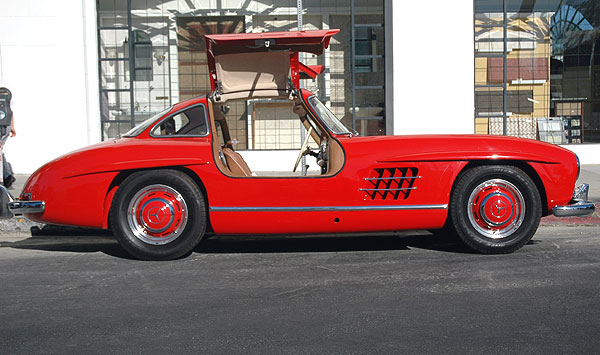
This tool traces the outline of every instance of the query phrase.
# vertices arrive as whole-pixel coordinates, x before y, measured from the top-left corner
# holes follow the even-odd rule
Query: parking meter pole
[[[4,173],[4,168],[3,170],[4,164],[3,158],[4,156],[4,142],[0,142],[0,185],[3,185],[4,183],[4,177],[3,179]]]

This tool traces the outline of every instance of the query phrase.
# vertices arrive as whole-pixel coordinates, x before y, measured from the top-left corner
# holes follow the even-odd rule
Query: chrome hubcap
[[[163,245],[171,242],[178,238],[186,226],[188,218],[188,211],[186,203],[181,194],[171,187],[164,185],[157,184],[144,187],[134,195],[128,206],[127,215],[128,224],[135,237],[146,243],[156,245]]]
[[[524,198],[516,186],[506,180],[500,179],[492,179],[482,183],[475,188],[470,195],[467,206],[467,212],[471,225],[480,233],[489,238],[498,239],[507,237],[513,234],[521,225],[524,219],[526,210]]]

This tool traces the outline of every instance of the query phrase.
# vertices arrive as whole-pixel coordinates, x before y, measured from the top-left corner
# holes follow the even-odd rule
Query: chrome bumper
[[[589,184],[583,184],[575,188],[573,195],[572,203],[568,205],[554,207],[552,210],[553,215],[557,217],[586,216],[590,215],[595,212],[595,207],[594,203],[587,201],[588,198]]]
[[[35,213],[41,213],[45,211],[45,201],[14,201],[9,203],[8,208],[10,212],[16,215],[20,214]]]
[[[9,191],[4,186],[0,185],[0,218],[5,219],[11,218],[15,215],[19,215],[31,213],[41,213],[45,211],[45,201],[27,201],[15,200]]]

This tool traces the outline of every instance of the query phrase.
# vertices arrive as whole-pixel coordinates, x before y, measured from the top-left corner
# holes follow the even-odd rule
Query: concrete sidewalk
[[[542,219],[541,225],[596,225],[600,226],[600,165],[584,165],[581,169],[580,179],[579,177],[577,184],[586,183],[590,184],[589,200],[596,203],[596,211],[592,216],[582,217],[557,218],[553,216],[549,216]],[[0,220],[0,233],[4,232],[29,231],[32,226],[43,227],[41,224],[29,221],[23,218],[15,218],[8,220]],[[23,174],[16,174],[16,181],[11,189],[9,189],[13,196],[18,197],[29,175]]]

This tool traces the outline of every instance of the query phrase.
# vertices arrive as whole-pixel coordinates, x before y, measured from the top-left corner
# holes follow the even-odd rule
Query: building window
[[[208,94],[211,89],[208,71],[208,66],[204,36],[208,34],[217,34],[240,33],[245,32],[245,16],[207,16],[203,17],[189,16],[178,16],[176,20],[178,64],[178,73],[179,101]],[[236,149],[248,149],[248,132],[246,103],[242,102],[230,102],[229,111],[226,117],[230,133],[236,145]]]
[[[475,0],[474,30],[475,34],[475,133],[520,136],[564,144],[591,143],[600,142],[600,59],[600,4],[595,0],[565,1]]]
[[[280,31],[297,31],[297,1],[268,0],[236,2],[232,1],[217,1],[216,5],[209,1],[175,1],[159,0],[152,2],[132,0],[97,0],[99,45],[99,70],[101,98],[101,114],[103,139],[115,138],[126,132],[134,125],[177,102],[207,94],[210,90],[204,39],[204,34]],[[303,87],[315,93],[348,126],[352,126],[363,135],[385,135],[385,42],[383,18],[384,0],[322,0],[303,2],[303,30],[334,28],[342,30],[331,41],[329,49],[322,55],[303,54],[301,60],[308,65],[325,65],[325,73],[314,79],[305,79],[301,81]],[[299,149],[299,138],[289,136],[300,135],[300,126],[278,127],[286,137],[277,141],[268,140],[274,133],[275,128],[270,127],[270,119],[284,111],[281,102],[232,102],[227,115],[227,123],[237,149]],[[351,75],[353,62],[356,75]]]
[[[153,61],[152,54],[153,56],[152,43],[150,37],[145,31],[141,30],[132,30],[133,45],[132,43],[133,55],[129,57],[129,46],[128,39],[124,41],[124,50],[125,56],[131,58],[133,62],[133,81],[153,81]]]
[[[360,27],[355,29],[355,47],[356,55],[360,57],[355,61],[356,72],[361,73],[369,73],[373,71],[373,58],[362,58],[363,56],[367,57],[373,55],[373,41],[377,39],[372,29],[370,28],[362,28]]]

